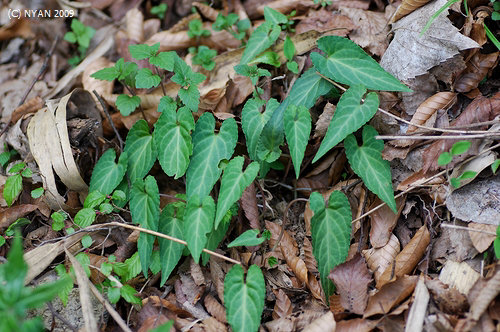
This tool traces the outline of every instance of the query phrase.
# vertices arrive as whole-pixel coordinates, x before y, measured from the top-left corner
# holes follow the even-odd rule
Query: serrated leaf
[[[17,175],[9,176],[7,179],[4,185],[3,192],[3,196],[9,207],[10,206],[11,206],[14,201],[16,200],[22,189],[22,176],[19,174],[15,174]]]
[[[280,154],[279,146],[283,143],[284,137],[284,113],[288,105],[304,106],[309,110],[315,103],[317,98],[329,92],[334,86],[316,74],[316,69],[313,67],[306,72],[300,77],[296,81],[291,90],[288,97],[284,100],[274,112],[262,131],[258,145],[259,154],[262,159],[268,162],[272,162],[278,158]]]
[[[127,79],[130,75],[135,77],[135,73],[137,72],[138,66],[136,63],[132,62],[125,62],[121,57],[115,64],[115,68],[119,71],[120,75],[119,74],[118,80],[123,80],[127,81]]]
[[[327,132],[316,155],[313,160],[313,164],[324,155],[332,148],[342,141],[348,135],[358,130],[374,116],[377,111],[379,104],[379,100],[377,94],[373,92],[368,93],[363,103],[362,99],[366,92],[365,86],[360,85],[353,85],[341,96],[332,119],[328,127]]]
[[[157,111],[161,113],[164,112],[166,110],[170,110],[175,112],[177,109],[177,105],[176,101],[172,98],[168,96],[165,96],[161,97],[158,107]]]
[[[194,195],[204,197],[208,195],[219,178],[222,172],[219,166],[220,161],[224,159],[230,159],[234,151],[238,137],[238,131],[236,121],[232,118],[225,120],[220,127],[219,133],[215,134],[215,119],[211,113],[206,112],[197,120],[193,136],[193,154],[186,173],[186,189],[188,200]]]
[[[80,227],[80,228],[84,228],[89,226],[94,222],[96,218],[96,214],[93,208],[83,208],[75,215],[74,219],[74,223]]]
[[[263,108],[266,103],[265,101],[258,99],[249,99],[245,104],[242,111],[242,116],[241,120],[242,124],[242,128],[246,138],[247,148],[250,159],[257,160],[257,146],[262,130],[271,117],[273,113],[280,104],[274,99],[270,99],[264,112],[261,112],[261,108]]]
[[[267,6],[265,6],[264,9],[264,15],[266,22],[268,22],[276,24],[285,24],[288,22],[288,18],[283,14],[274,9]]]
[[[155,87],[159,85],[161,81],[161,79],[158,75],[154,74],[153,74],[151,70],[147,68],[143,68],[138,71],[138,72],[136,76],[136,80],[135,84],[136,88],[140,88],[149,89],[153,87]]]
[[[128,157],[126,152],[122,153],[119,158],[118,163],[115,163],[116,154],[113,149],[107,149],[100,158],[95,166],[90,180],[89,191],[98,191],[105,195],[110,195],[115,188],[119,185],[127,169]]]
[[[139,96],[129,96],[125,94],[121,94],[117,97],[116,102],[116,106],[117,108],[123,116],[127,116],[131,114],[140,104],[141,100]]]
[[[385,71],[376,61],[363,51],[363,49],[349,39],[337,36],[325,36],[317,40],[318,48],[326,53],[326,57],[315,52],[311,53],[311,59],[318,71],[322,74],[337,82],[350,85],[361,84],[369,89],[378,90],[411,92],[411,90],[390,74]]]
[[[256,246],[262,244],[266,239],[262,237],[258,237],[259,233],[260,233],[258,229],[251,229],[249,230],[248,230],[243,233],[230,243],[228,244],[228,248],[239,246]]]
[[[161,43],[157,43],[151,46],[144,44],[129,45],[129,50],[130,54],[134,59],[141,60],[149,58],[153,56],[155,56],[159,49]]]
[[[141,299],[134,295],[138,293],[133,287],[127,284],[124,284],[120,289],[120,294],[123,298],[123,299],[129,303],[134,304],[141,304]]]
[[[317,192],[313,192],[310,197],[310,206],[314,213],[311,219],[311,229],[313,253],[318,263],[318,270],[327,301],[336,288],[328,277],[331,270],[336,266],[344,262],[347,257],[350,242],[352,217],[349,202],[346,196],[341,191],[335,191],[330,195],[327,206],[325,207],[323,196]]]
[[[128,164],[127,173],[132,184],[137,179],[142,179],[149,171],[152,167],[157,157],[157,149],[154,143],[152,134],[150,133],[148,124],[145,120],[141,119],[134,124],[128,133],[124,150],[128,155]]]
[[[168,279],[171,273],[176,266],[182,256],[182,253],[185,246],[179,243],[162,238],[158,238],[160,249],[161,273],[162,273],[160,285],[162,286]],[[183,230],[183,215],[179,215],[179,210],[172,204],[168,204],[163,210],[160,216],[160,224],[159,231],[164,234],[169,235],[184,240]]]
[[[87,196],[85,199],[84,204],[84,208],[93,208],[99,205],[106,200],[106,195],[96,190],[97,191],[91,191]]]
[[[311,130],[311,117],[308,109],[303,106],[298,107],[294,105],[289,105],[285,112],[284,119],[284,126],[286,139],[288,144],[292,160],[295,170],[296,178],[298,178],[302,161],[309,138]]]
[[[397,214],[397,209],[392,186],[392,180],[389,162],[381,158],[381,153],[384,147],[383,141],[375,139],[377,132],[372,126],[365,125],[362,132],[363,142],[363,146],[358,146],[355,136],[351,134],[346,137],[344,141],[345,151],[351,167],[356,174],[362,178],[367,188],[377,195],[383,201]]]
[[[174,65],[177,54],[173,51],[168,51],[170,52],[161,52],[154,56],[150,57],[149,61],[151,64],[168,71],[173,71],[174,69]]]
[[[143,181],[138,179],[133,185],[130,192],[130,200],[129,205],[133,222],[138,224],[142,227],[154,231],[158,231],[158,227],[160,210],[160,202],[158,186],[154,177],[149,176]],[[152,235],[141,232],[138,241],[138,249],[142,270],[146,277],[151,259],[155,237]]]
[[[228,164],[224,170],[224,173],[221,180],[220,192],[218,197],[216,218],[215,219],[215,228],[217,228],[220,222],[232,205],[240,199],[246,187],[250,185],[257,176],[259,169],[259,165],[256,161],[249,164],[244,172],[242,170],[244,161],[243,157],[239,156],[232,159]]]
[[[201,202],[199,196],[195,195],[189,199],[186,207],[183,228],[183,234],[188,247],[195,262],[198,263],[202,251],[205,247],[208,238],[207,236],[213,229],[215,213],[215,204],[213,198],[210,196],[205,196]]]
[[[268,22],[265,22],[256,28],[250,37],[248,41],[241,59],[239,64],[246,64],[256,57],[260,53],[264,51],[271,46],[272,46],[279,36],[281,31],[279,25]]]
[[[177,113],[174,108],[167,108],[163,111],[155,125],[153,135],[154,141],[158,149],[158,158],[161,166],[165,173],[170,176],[174,176],[176,179],[185,174],[189,164],[189,157],[192,153],[193,149],[192,139],[190,133],[195,126],[193,117],[191,111],[185,107],[181,107]]]
[[[265,302],[266,289],[263,275],[260,269],[257,265],[251,265],[245,279],[243,268],[239,265],[234,265],[227,274],[224,281],[224,301],[226,309],[226,315],[229,323],[234,331],[243,332],[253,332],[258,331]]]
[[[284,54],[286,59],[290,61],[294,59],[293,58],[295,54],[295,46],[293,42],[289,36],[288,35],[285,39],[284,46]]]
[[[191,85],[187,88],[181,88],[178,92],[179,97],[181,100],[191,111],[196,112],[198,111],[198,107],[199,103],[200,93],[198,89],[195,85]]]

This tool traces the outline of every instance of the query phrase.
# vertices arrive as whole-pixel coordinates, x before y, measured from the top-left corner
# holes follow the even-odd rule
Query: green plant
[[[74,18],[71,23],[71,31],[69,31],[64,35],[64,39],[69,42],[78,46],[77,50],[79,54],[69,59],[68,61],[70,65],[75,66],[82,61],[86,54],[90,41],[94,35],[96,31],[91,26],[86,26],[81,22],[78,19]]]
[[[500,259],[500,226],[498,226],[496,230],[496,238],[494,241],[494,251],[497,259]]]
[[[42,306],[46,302],[51,301],[65,281],[61,280],[52,283],[40,285],[34,288],[24,286],[24,281],[27,271],[27,266],[23,258],[23,251],[19,232],[17,232],[8,255],[8,259],[6,263],[0,265],[0,331],[43,331],[43,325],[41,319],[38,317],[27,320],[25,311]]]
[[[247,19],[243,20],[239,20],[238,14],[231,13],[226,16],[220,13],[219,13],[215,21],[212,25],[212,28],[216,31],[226,30],[232,34],[236,39],[241,40],[245,37],[245,31],[250,28],[251,22]],[[233,28],[236,24],[236,29]]]
[[[293,61],[294,56],[296,51],[293,41],[287,36],[284,43],[284,54],[287,60],[288,60],[286,64],[288,69],[289,70],[295,74],[298,74],[298,66],[297,62]]]
[[[164,19],[167,9],[167,5],[168,4],[164,3],[159,4],[159,5],[151,7],[150,13],[157,16],[161,19]]]
[[[496,21],[500,20],[500,0],[490,0],[490,3],[491,1],[493,7],[493,11],[491,15],[491,19],[495,21]]]
[[[203,29],[203,25],[201,21],[202,20],[196,19],[191,21],[190,21],[188,25],[189,29],[187,33],[190,38],[194,38],[207,37],[211,35],[210,31],[205,29]]]
[[[332,4],[332,0],[313,0],[314,4],[321,4],[322,7],[324,7],[328,5],[331,5]]]
[[[209,71],[213,70],[215,67],[215,63],[214,59],[217,54],[217,51],[202,45],[197,48],[195,47],[190,47],[189,50],[190,54],[194,54],[193,59],[193,63],[197,65],[200,65],[205,69]]]
[[[3,196],[8,206],[11,206],[21,192],[22,188],[22,177],[30,178],[33,174],[30,168],[26,166],[25,162],[19,162],[11,167],[8,172],[15,175],[10,175],[7,179],[4,185],[3,192]]]
[[[438,158],[438,165],[443,166],[447,165],[452,161],[454,156],[457,156],[467,152],[470,147],[471,143],[470,141],[460,141],[455,143],[454,143],[450,150],[451,151],[446,151],[440,154]],[[474,178],[478,173],[474,171],[464,171],[460,176],[456,177],[450,179],[450,183],[454,188],[459,188],[462,180],[470,179]],[[494,168],[494,164],[492,164],[492,170],[496,170]]]

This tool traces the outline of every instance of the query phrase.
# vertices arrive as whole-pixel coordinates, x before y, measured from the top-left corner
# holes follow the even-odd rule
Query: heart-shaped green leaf
[[[131,114],[140,104],[141,100],[139,96],[129,96],[125,94],[121,94],[117,97],[116,102],[116,106],[120,112],[123,116],[127,116]]]
[[[221,180],[220,192],[218,197],[216,218],[215,219],[215,228],[218,228],[219,223],[233,204],[240,199],[246,187],[248,187],[253,181],[257,175],[259,170],[259,165],[257,162],[253,162],[248,166],[244,172],[242,170],[244,161],[243,157],[239,156],[232,159],[228,164],[224,170],[224,173]]]
[[[211,113],[206,112],[197,120],[193,136],[193,154],[186,175],[186,188],[188,200],[194,195],[204,197],[208,195],[219,178],[222,172],[219,166],[220,161],[224,159],[230,159],[233,153],[238,137],[238,131],[236,121],[231,118],[224,121],[221,126],[218,134],[214,134],[215,126],[215,119]]]
[[[234,331],[243,332],[253,332],[258,331],[260,325],[261,317],[264,308],[266,291],[264,278],[260,268],[256,265],[251,265],[249,269],[245,280],[243,268],[239,265],[234,265],[227,274],[224,281],[224,301],[226,309],[226,315],[229,323]]]
[[[153,56],[158,52],[161,43],[157,43],[151,46],[150,46],[146,44],[141,44],[129,45],[129,51],[131,56],[135,59],[140,60],[149,58]]]
[[[384,147],[383,141],[375,139],[377,132],[372,126],[365,125],[362,132],[363,142],[363,146],[358,146],[356,139],[352,134],[346,137],[344,141],[345,151],[351,167],[356,174],[362,178],[367,188],[377,195],[383,201],[397,214],[397,209],[392,186],[392,179],[389,162],[381,158],[381,153]]]
[[[294,105],[290,105],[286,110],[284,116],[284,126],[286,139],[288,144],[293,164],[295,169],[296,177],[297,179],[299,176],[300,168],[304,155],[307,144],[308,143],[311,129],[311,117],[308,109],[303,106],[298,107]]]
[[[311,229],[313,253],[318,263],[318,270],[327,301],[336,288],[328,277],[331,270],[338,265],[344,262],[347,257],[350,241],[352,215],[348,199],[341,191],[334,191],[330,196],[327,206],[325,208],[325,203],[322,195],[314,191],[310,197],[310,206],[314,213],[311,222]]]
[[[337,36],[325,36],[317,40],[318,48],[326,53],[326,57],[315,52],[311,53],[311,59],[318,71],[322,74],[337,82],[350,85],[361,84],[365,86],[369,89],[378,90],[411,92],[411,90],[390,74],[386,72],[383,68],[360,47],[349,39]]]
[[[189,164],[189,157],[193,150],[192,140],[190,133],[194,126],[194,120],[191,112],[187,107],[182,107],[176,112],[174,108],[165,108],[156,123],[153,134],[154,142],[158,149],[158,159],[162,168],[167,175],[176,177],[176,179],[184,175]]]
[[[160,199],[158,186],[154,177],[148,176],[144,181],[140,179],[136,180],[133,185],[130,192],[130,200],[129,205],[133,222],[138,224],[142,227],[154,231],[158,231],[158,227],[160,210]],[[153,251],[153,245],[156,238],[152,235],[141,232],[138,241],[138,249],[142,270],[146,277],[151,260],[151,256]]]
[[[260,233],[258,229],[252,229],[248,230],[243,233],[230,243],[228,244],[228,248],[239,246],[255,246],[259,245],[265,241],[266,239],[262,237],[258,237],[259,233]]]
[[[361,85],[353,85],[343,94],[338,103],[324,139],[313,161],[314,162],[318,160],[332,148],[342,141],[348,135],[356,131],[360,128],[374,116],[378,109],[379,101],[377,94],[373,92],[368,93],[363,103],[362,99],[367,90]]]
[[[149,58],[149,61],[151,64],[168,71],[173,71],[174,67],[175,60],[177,55],[174,51],[171,51],[167,52],[161,52],[156,55]]]
[[[161,274],[162,273],[160,286],[164,284],[179,261],[182,256],[182,253],[184,249],[184,245],[164,238],[157,238],[160,246]],[[160,216],[160,222],[159,231],[164,234],[175,237],[179,239],[184,239],[183,232],[183,216],[184,206],[179,207],[176,203],[171,203],[164,208]]]
[[[147,123],[145,120],[141,119],[134,124],[128,133],[124,150],[128,155],[128,165],[127,172],[132,184],[137,178],[142,179],[149,171],[152,167],[157,157],[157,150],[155,145]]]
[[[96,190],[105,195],[110,195],[113,190],[119,185],[127,169],[128,157],[126,152],[123,152],[120,156],[117,165],[115,162],[116,154],[113,149],[107,149],[100,158],[95,166],[90,180],[89,191],[91,192]]]
[[[189,199],[187,204],[185,213],[183,233],[189,249],[195,262],[198,263],[202,250],[204,249],[207,242],[207,234],[212,231],[214,223],[215,211],[215,203],[211,196],[205,196],[202,202],[196,194]]]
[[[138,72],[135,79],[136,79],[136,85],[135,83],[136,88],[140,88],[149,89],[158,86],[161,81],[161,79],[158,75],[154,74],[153,74],[151,70],[147,68],[143,68],[138,71]]]
[[[276,24],[269,22],[265,22],[258,26],[254,31],[250,37],[241,59],[240,64],[246,64],[255,58],[259,54],[264,51],[271,46],[278,38],[282,29]]]

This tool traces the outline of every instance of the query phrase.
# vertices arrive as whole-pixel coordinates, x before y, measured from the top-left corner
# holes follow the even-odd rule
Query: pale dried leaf
[[[129,39],[137,43],[141,43],[144,39],[144,34],[143,27],[144,17],[141,11],[137,8],[133,8],[126,13],[125,17],[125,21],[127,34]]]
[[[341,301],[341,305],[347,310],[360,315],[363,314],[367,304],[368,296],[368,287],[372,280],[370,271],[369,272],[364,259],[360,254],[356,254],[351,260],[339,265],[332,270],[328,277],[333,281],[336,286],[337,290],[340,294]]]
[[[461,164],[454,168],[449,177],[452,178],[456,178],[468,171],[475,172],[475,176],[460,181],[459,188],[464,186],[472,182],[483,170],[487,168],[494,163],[497,159],[497,155],[494,151],[490,151],[485,153],[481,154],[469,161]],[[458,188],[452,187],[452,191]]]
[[[400,303],[412,293],[418,280],[418,276],[403,276],[398,278],[394,281],[384,285],[379,291],[379,292],[369,298],[367,307],[363,317],[366,318],[378,314],[388,314],[392,308]]]
[[[190,270],[191,276],[197,286],[204,285],[206,284],[205,278],[200,265],[196,263],[195,263],[193,259],[191,259],[190,262]]]
[[[214,285],[217,292],[217,294],[221,302],[224,304],[224,282],[225,274],[218,260],[213,257],[215,256],[210,256],[210,271],[211,279]]]
[[[226,332],[227,330],[227,326],[216,319],[212,317],[210,317],[203,320],[202,325],[204,328],[204,332]]]
[[[415,330],[422,331],[429,301],[430,297],[429,292],[425,284],[423,275],[419,279],[419,280],[415,289],[414,298],[408,317],[406,325],[405,332],[409,332]]]
[[[468,228],[470,228],[469,235],[472,242],[475,248],[481,253],[487,250],[496,238],[495,231],[496,233],[497,226],[495,225],[481,224],[472,222],[468,224]],[[481,231],[489,232],[490,234],[485,233]]]
[[[201,20],[201,17],[199,13],[193,13],[179,20],[175,25],[171,27],[168,31],[172,33],[180,32],[189,29],[189,23],[193,20]]]
[[[500,292],[500,270],[498,261],[496,265],[496,270],[493,276],[488,279],[477,295],[472,301],[469,314],[466,316],[470,320],[475,321],[479,320],[480,316],[484,313],[490,304]]]
[[[462,35],[459,31],[451,22],[447,16],[447,9],[435,19],[430,29],[420,38],[420,33],[426,24],[429,18],[433,14],[446,3],[446,0],[437,0],[426,5],[413,12],[400,20],[393,25],[395,36],[383,56],[380,63],[383,68],[400,80],[404,81],[426,73],[431,68],[450,58],[459,53],[460,50],[480,47],[477,43],[471,39]]]
[[[283,235],[280,240],[278,248],[280,249],[287,262],[292,261],[293,258],[297,257],[299,253],[297,244],[293,237],[291,237],[288,231],[284,230]],[[271,238],[269,241],[270,246],[273,247],[278,239],[280,234],[282,231],[282,227],[276,223],[272,222],[266,220],[265,222],[267,231],[268,229],[271,233]]]
[[[244,212],[246,218],[249,220],[251,228],[256,229],[260,229],[260,224],[259,217],[260,215],[257,204],[257,199],[256,195],[255,184],[252,182],[244,191],[240,200],[241,206]]]
[[[205,307],[210,314],[214,317],[220,322],[225,323],[227,323],[226,315],[226,311],[223,305],[220,304],[212,295],[208,294],[205,296],[204,303]]]
[[[289,14],[292,10],[296,9],[314,7],[315,5],[312,0],[276,0],[260,6],[256,9],[262,16],[264,12],[264,7],[267,6],[284,14]]]
[[[370,236],[369,236],[371,245],[376,249],[383,247],[389,242],[394,228],[395,227],[406,201],[406,196],[402,196],[396,199],[396,203],[398,208],[398,213],[396,214],[386,205],[373,212],[370,216],[371,223]],[[368,209],[369,211],[383,202],[377,197]]]
[[[301,258],[297,257],[293,257],[289,260],[286,260],[288,265],[297,278],[302,282],[306,284],[308,284],[308,271],[304,262]]]
[[[325,106],[316,123],[313,138],[324,137],[335,112],[336,106],[328,102]]]
[[[389,266],[382,274],[377,282],[377,288],[381,287],[390,281],[393,277],[400,277],[410,273],[416,266],[424,255],[430,242],[430,234],[426,225],[423,225],[416,233],[410,241],[396,257],[394,262],[395,266]]]
[[[364,256],[370,269],[374,272],[376,283],[380,278],[380,277],[385,270],[393,263],[396,257],[400,251],[400,244],[398,238],[393,234],[391,234],[389,241],[384,247],[378,249],[372,248],[367,250],[363,250],[362,253]]]
[[[291,302],[289,298],[286,294],[282,289],[280,289],[275,293],[276,297],[276,300],[272,314],[273,319],[277,319],[282,318],[291,314],[293,309],[292,303]]]
[[[368,10],[366,9],[368,9],[370,5],[370,1],[368,0],[332,0],[332,5],[331,5],[334,9],[338,9],[341,7],[355,8]]]
[[[114,81],[112,82],[101,80],[93,79],[90,75],[102,69],[114,66],[114,63],[110,61],[104,57],[99,57],[94,61],[83,71],[82,78],[82,84],[84,89],[92,93],[96,105],[100,106],[100,103],[92,92],[94,90],[101,96],[106,96],[112,94],[114,85]]]
[[[440,281],[450,286],[455,288],[463,294],[467,295],[474,284],[480,278],[480,274],[473,269],[465,262],[460,263],[448,260],[444,265],[440,273],[439,278]]]
[[[303,332],[335,332],[336,327],[336,323],[332,312],[330,311],[320,317],[316,319],[311,323],[303,329]]]
[[[352,8],[345,8],[340,8],[341,13],[349,17],[356,27],[349,35],[350,39],[360,46],[366,49],[375,55],[382,56],[387,48],[388,46],[387,33],[389,32],[388,21],[384,13]]]

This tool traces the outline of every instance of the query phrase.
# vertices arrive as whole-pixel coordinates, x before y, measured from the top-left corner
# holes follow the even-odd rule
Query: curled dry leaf
[[[379,292],[369,298],[367,307],[363,317],[366,318],[378,314],[388,314],[392,308],[400,303],[412,293],[418,280],[418,276],[403,276],[398,278],[394,281],[384,285],[379,291]]]
[[[291,269],[292,271],[300,281],[306,284],[308,284],[308,271],[304,262],[301,258],[297,257],[293,257],[289,260],[285,260]],[[285,258],[286,259],[286,255]]]
[[[220,322],[225,323],[227,323],[226,312],[224,306],[219,303],[212,295],[208,294],[205,296],[204,303],[205,307],[210,314],[214,317]]]
[[[379,288],[386,284],[395,277],[400,277],[410,273],[416,266],[424,255],[430,242],[430,234],[425,224],[416,233],[410,241],[396,257],[394,262],[395,266],[389,266],[382,274],[376,284],[377,288]]]
[[[168,30],[169,32],[174,33],[183,31],[188,30],[189,26],[189,22],[196,19],[201,20],[201,17],[199,13],[192,13],[192,14],[185,17],[181,19],[173,26]]]
[[[172,51],[186,49],[191,46],[193,46],[193,40],[188,36],[186,31],[174,31],[166,30],[153,34],[149,39],[145,41],[145,44],[152,45],[160,42],[160,51]]]
[[[470,290],[481,276],[481,275],[472,268],[465,262],[461,262],[459,263],[451,260],[447,260],[442,269],[439,276],[439,280],[448,285],[455,288],[463,294],[468,295]]]
[[[478,87],[479,84],[484,78],[490,70],[496,65],[499,52],[496,52],[488,54],[482,54],[478,51],[471,59],[467,65],[467,67],[457,79],[455,82],[455,90],[459,92],[468,92]]]
[[[496,225],[482,224],[472,222],[468,224],[470,238],[475,248],[481,253],[487,250],[496,238],[495,234],[497,227]]]
[[[404,0],[398,8],[391,20],[390,23],[393,23],[397,21],[401,18],[405,16],[428,3],[431,0]]]
[[[371,275],[367,268],[365,260],[360,254],[356,254],[351,260],[339,265],[332,270],[328,276],[335,284],[340,295],[340,304],[347,310],[360,315],[363,314],[367,304],[368,296],[368,287],[372,280]]]
[[[424,101],[417,109],[410,122],[413,124],[421,125],[425,124],[427,120],[433,116],[437,111],[441,109],[446,110],[450,108],[456,101],[456,93],[450,92],[438,92]],[[415,132],[419,128],[410,125],[406,134]]]
[[[297,244],[293,237],[291,237],[289,233],[284,229],[283,235],[281,239],[278,247],[281,251],[287,262],[291,261],[295,257],[299,255]],[[269,241],[270,246],[273,247],[278,239],[280,234],[282,231],[282,227],[276,223],[265,220],[266,229],[271,232],[271,238]]]
[[[159,31],[161,27],[161,23],[160,19],[153,18],[144,21],[143,28],[144,39],[148,39],[153,35]]]
[[[275,290],[276,300],[272,314],[273,319],[278,319],[289,315],[292,313],[293,307],[291,302],[289,298],[286,294],[282,289],[280,289],[276,292]]]
[[[193,2],[192,6],[196,7],[201,14],[202,15],[206,18],[212,21],[215,21],[219,13],[220,12],[207,5],[203,3],[199,2]]]
[[[335,112],[336,106],[328,102],[325,106],[317,121],[316,121],[314,133],[313,138],[324,137]]]
[[[398,238],[393,234],[392,234],[388,243],[383,247],[378,249],[372,248],[365,250],[361,251],[367,262],[368,266],[374,273],[375,281],[378,282],[382,274],[394,261],[396,257],[400,251],[400,244]]]
[[[335,332],[336,327],[336,323],[332,312],[330,311],[316,319],[307,326],[301,331],[305,332]]]
[[[308,274],[308,279],[307,286],[311,292],[314,298],[324,303],[325,296],[320,282],[315,275],[310,272]]]
[[[317,267],[317,263],[313,254],[312,244],[308,237],[304,237],[303,247],[304,253],[304,261],[307,268],[311,273],[318,273]]]
[[[143,27],[144,17],[141,11],[137,8],[133,8],[127,12],[125,16],[126,30],[128,38],[132,40],[137,43],[141,43],[144,39],[144,34]]]
[[[369,236],[371,245],[376,249],[383,247],[388,243],[392,235],[392,231],[396,225],[402,210],[405,205],[406,196],[402,196],[396,199],[397,209],[398,207],[398,213],[396,214],[386,205],[373,212],[370,216],[371,225],[370,232],[370,236]],[[383,202],[377,197],[367,210],[371,210]]]
[[[214,256],[210,256],[210,271],[211,279],[214,285],[217,292],[217,294],[221,302],[224,304],[224,282],[225,274],[220,264],[221,264],[220,260],[217,260]]]
[[[251,228],[260,230],[259,213],[255,188],[253,181],[244,191],[240,200],[241,206],[244,212],[246,218],[249,220]]]

